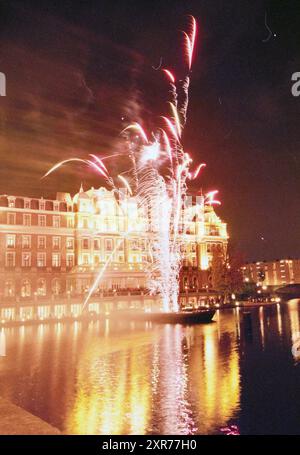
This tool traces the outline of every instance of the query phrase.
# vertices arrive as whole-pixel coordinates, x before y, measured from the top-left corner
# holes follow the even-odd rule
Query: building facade
[[[41,300],[84,295],[94,282],[100,271],[105,264],[105,272],[94,291],[144,289],[147,285],[147,269],[151,260],[149,256],[149,244],[152,234],[146,210],[139,207],[134,197],[130,197],[124,193],[124,197],[116,197],[114,192],[102,188],[85,191],[81,190],[73,197],[68,193],[57,193],[55,200],[4,195],[0,196],[0,300],[21,302],[28,300]],[[185,227],[182,231],[182,243],[183,265],[181,277],[181,288],[203,288],[215,247],[227,248],[227,227],[216,214],[212,206],[204,206],[204,198],[199,198],[183,211],[182,219]]]
[[[282,260],[264,261],[245,264],[242,268],[243,276],[245,282],[253,282],[258,285],[270,287],[274,287],[274,288],[291,284],[296,284],[300,283],[300,259],[280,259]]]

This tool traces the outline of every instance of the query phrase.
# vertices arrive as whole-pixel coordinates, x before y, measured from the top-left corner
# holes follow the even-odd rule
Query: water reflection
[[[291,302],[284,311],[282,306],[253,310],[251,314],[253,331],[250,338],[246,336],[241,309],[218,311],[215,323],[194,326],[162,325],[105,321],[101,322],[45,325],[6,329],[7,357],[0,357],[0,395],[8,398],[68,433],[75,434],[203,434],[220,433],[221,428],[231,428],[241,423],[244,433],[251,432],[253,428],[253,417],[247,414],[252,405],[258,411],[250,388],[263,387],[266,379],[263,364],[274,356],[283,355],[291,368],[295,368],[291,352],[291,338],[299,329],[299,313],[298,302]],[[260,384],[256,385],[254,372],[260,372]],[[269,394],[276,396],[276,386],[274,390],[269,388]],[[260,369],[252,368],[255,362]]]

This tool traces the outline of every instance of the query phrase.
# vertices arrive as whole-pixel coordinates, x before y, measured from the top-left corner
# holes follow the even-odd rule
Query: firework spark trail
[[[178,96],[177,95],[177,91],[175,77],[171,71],[165,68],[161,70],[166,74],[166,75],[170,83],[171,90],[170,91],[170,92],[172,96],[172,101],[175,107],[177,108],[177,100]]]
[[[179,311],[178,298],[179,285],[178,276],[180,271],[182,256],[181,249],[185,231],[185,217],[183,209],[187,191],[187,178],[197,177],[204,163],[200,164],[194,173],[190,173],[189,168],[192,161],[189,155],[185,153],[181,142],[181,138],[187,119],[190,77],[197,27],[195,20],[192,16],[192,24],[190,33],[184,33],[188,62],[188,73],[182,83],[183,95],[180,105],[178,105],[175,77],[168,69],[161,69],[170,81],[172,98],[169,103],[171,108],[172,120],[165,116],[161,116],[167,128],[168,134],[163,128],[158,128],[156,133],[146,134],[144,129],[139,123],[135,122],[127,126],[120,134],[126,133],[126,138],[129,151],[128,156],[132,164],[132,169],[126,172],[129,178],[131,173],[135,184],[134,191],[123,176],[124,172],[119,173],[118,177],[127,188],[128,194],[136,203],[138,209],[147,214],[151,237],[149,244],[149,254],[152,262],[147,264],[149,281],[148,286],[152,294],[157,293],[161,296],[164,311]],[[76,158],[63,161],[51,168],[45,176],[57,169],[63,164],[72,161],[78,161],[91,167],[106,180],[113,189],[119,193],[103,161],[106,157],[99,157],[90,154],[94,161]],[[99,272],[84,302],[84,308],[98,286],[119,245],[117,241],[115,248]],[[219,204],[214,198],[217,191],[212,191],[205,196],[205,200],[208,205]],[[167,155],[169,164],[167,173],[159,168],[163,163],[163,155]],[[141,138],[133,147],[129,134],[136,134]],[[128,232],[123,235],[121,241],[128,236]]]

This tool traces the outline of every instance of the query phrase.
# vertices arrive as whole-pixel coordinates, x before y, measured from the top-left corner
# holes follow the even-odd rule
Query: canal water
[[[300,302],[295,300],[285,304],[251,309],[251,327],[243,321],[243,310],[236,309],[217,311],[213,323],[193,326],[163,325],[122,321],[60,323],[4,329],[1,333],[2,345],[0,360],[0,395],[38,416],[67,433],[73,434],[227,434],[230,430],[242,434],[300,434],[300,367],[295,347],[300,336]]]

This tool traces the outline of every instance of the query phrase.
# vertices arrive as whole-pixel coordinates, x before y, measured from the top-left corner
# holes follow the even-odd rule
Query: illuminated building
[[[55,200],[4,195],[0,196],[0,300],[28,300],[81,295],[88,290],[104,263],[111,258],[104,277],[97,290],[142,289],[146,286],[146,271],[150,261],[148,246],[152,235],[146,211],[138,207],[135,199],[126,195],[117,198],[114,193],[102,188],[85,191],[81,190],[72,198],[69,193],[58,193]],[[204,206],[202,195],[182,212],[182,222],[186,226],[182,234],[183,271],[182,287],[193,287],[193,276],[199,276],[199,270],[206,274],[212,257],[213,248],[218,245],[226,248],[227,240],[227,228],[210,205]]]
[[[242,268],[243,276],[245,282],[253,282],[262,286],[275,287],[284,286],[290,284],[295,284],[300,283],[300,259],[280,259],[282,260],[267,261],[263,261],[245,264]]]

